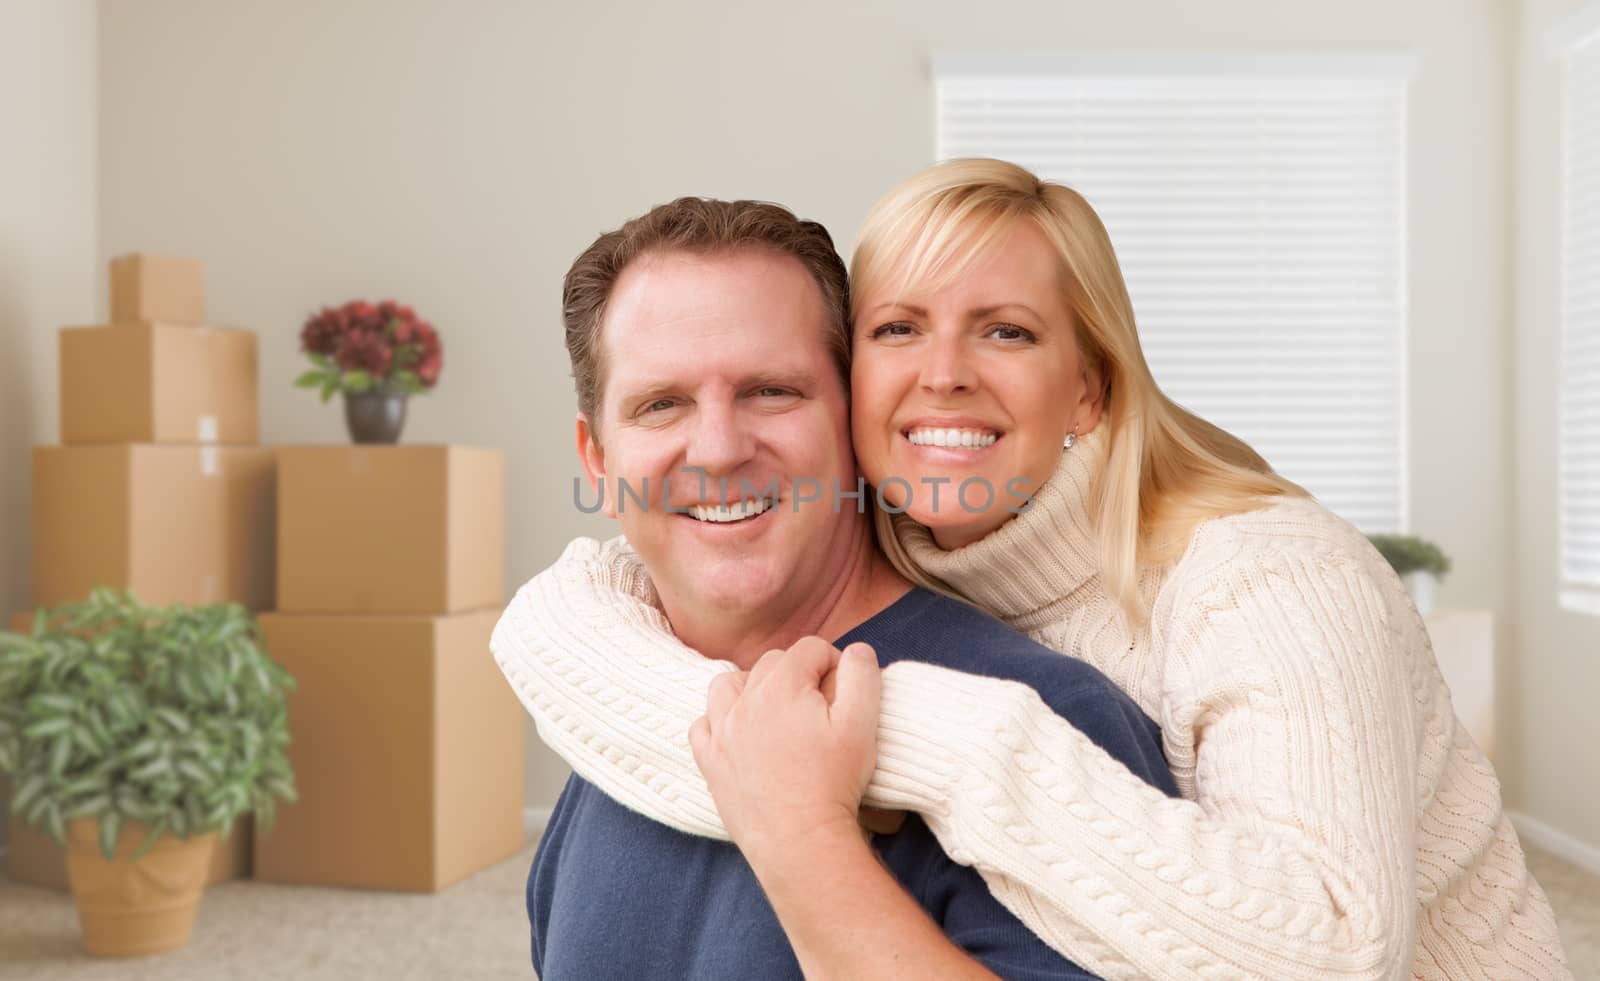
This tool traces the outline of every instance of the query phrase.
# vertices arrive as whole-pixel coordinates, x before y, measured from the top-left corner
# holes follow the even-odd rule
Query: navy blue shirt
[[[802,979],[802,974],[790,944],[750,867],[734,844],[684,834],[625,808],[575,774],[558,800],[531,867],[526,890],[534,967],[544,981]],[[925,590],[915,589],[835,642],[840,648],[856,640],[871,643],[884,666],[900,660],[922,661],[969,673],[1023,682],[1036,689],[1049,707],[1145,780],[1176,797],[1177,790],[1161,750],[1159,729],[1126,694],[1090,665],[1049,650],[976,609]],[[978,872],[949,859],[919,816],[912,814],[897,833],[875,836],[873,846],[889,871],[955,944],[1001,977],[1021,981],[1092,977],[1043,943],[993,897]]]

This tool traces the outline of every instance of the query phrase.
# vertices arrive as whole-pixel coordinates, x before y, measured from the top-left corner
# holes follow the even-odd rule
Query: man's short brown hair
[[[727,254],[746,249],[763,249],[799,260],[813,277],[821,293],[828,320],[824,336],[848,392],[850,350],[848,320],[849,309],[847,271],[822,224],[800,219],[787,209],[768,202],[683,197],[653,209],[600,237],[577,258],[565,276],[563,298],[565,337],[577,390],[579,408],[595,425],[605,374],[601,341],[601,325],[610,296],[625,267],[644,254],[677,252],[699,255]]]

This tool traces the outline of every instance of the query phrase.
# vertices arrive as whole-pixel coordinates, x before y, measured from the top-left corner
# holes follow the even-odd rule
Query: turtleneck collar
[[[890,517],[891,534],[880,516],[880,540],[885,552],[900,571],[922,584],[945,587],[1007,620],[1022,618],[1072,593],[1099,570],[1098,543],[1092,530],[1091,493],[1110,449],[1104,423],[1063,451],[1057,469],[1034,494],[1031,506],[979,541],[948,551],[939,547],[928,528],[901,514]]]

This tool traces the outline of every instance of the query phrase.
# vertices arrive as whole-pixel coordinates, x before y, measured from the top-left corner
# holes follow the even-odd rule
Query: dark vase
[[[392,444],[398,441],[404,423],[407,400],[407,393],[379,391],[360,392],[344,391],[345,418],[352,441],[358,444]]]

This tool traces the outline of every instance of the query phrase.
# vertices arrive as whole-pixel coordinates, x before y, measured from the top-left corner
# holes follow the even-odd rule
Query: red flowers
[[[442,367],[442,349],[437,333],[431,325],[426,322],[419,322],[414,325],[414,329],[420,354],[416,368],[416,372],[423,384],[430,387],[435,384]]]
[[[334,354],[336,364],[345,371],[366,371],[375,379],[380,378],[386,373],[393,359],[394,349],[381,333],[365,331],[347,333],[339,342]]]
[[[411,307],[386,300],[376,304],[357,300],[336,308],[327,307],[307,320],[301,331],[301,347],[316,367],[295,381],[298,387],[321,387],[324,402],[338,390],[361,391],[382,390],[415,394],[434,387],[442,368],[442,347],[437,333],[428,322],[418,319]]]

